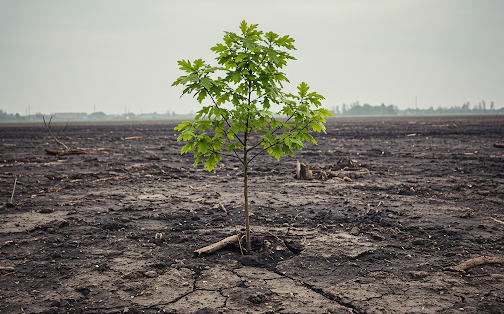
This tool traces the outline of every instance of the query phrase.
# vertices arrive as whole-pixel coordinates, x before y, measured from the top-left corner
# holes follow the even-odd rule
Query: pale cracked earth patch
[[[0,219],[0,223],[2,227],[0,229],[0,234],[7,234],[12,233],[25,232],[44,225],[51,223],[64,221],[67,215],[68,215],[68,211],[58,211],[53,213],[46,213],[28,212],[24,213],[8,214],[2,213],[2,217]]]
[[[309,245],[299,255],[278,264],[277,270],[292,279],[297,280],[346,306],[363,313],[418,313],[433,314],[445,311],[465,311],[453,306],[462,300],[467,300],[479,295],[484,295],[484,291],[472,285],[468,285],[457,273],[435,270],[429,272],[405,270],[400,266],[405,264],[405,259],[389,260],[374,262],[387,264],[386,271],[365,272],[361,274],[358,269],[346,276],[345,275],[352,263],[351,259],[357,258],[363,254],[370,254],[380,249],[380,246],[372,243],[364,236],[354,236],[344,233],[338,233],[310,239]],[[486,286],[485,290],[499,289],[498,280],[491,276],[479,279],[478,286]],[[340,259],[345,256],[350,259],[339,264],[329,263],[329,259]],[[309,264],[320,259],[320,255],[327,259],[327,264],[315,263]],[[311,273],[306,274],[306,269],[312,269]],[[324,270],[321,265],[326,266]]]
[[[143,278],[137,282],[133,281],[123,286],[117,293],[121,298],[130,300],[134,303],[143,306],[148,307],[165,304],[172,302],[185,295],[193,290],[193,282],[192,278],[193,274],[191,270],[183,268],[180,269],[170,268],[163,274],[153,278]]]
[[[167,313],[193,313],[198,310],[207,307],[217,309],[223,313],[264,313],[270,311],[278,313],[351,313],[350,310],[327,298],[307,288],[301,283],[267,270],[250,267],[243,267],[232,271],[218,267],[205,270],[195,284],[196,289],[163,309]]]

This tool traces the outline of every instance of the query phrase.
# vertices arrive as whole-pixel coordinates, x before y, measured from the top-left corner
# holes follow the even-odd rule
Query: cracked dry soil
[[[293,158],[262,156],[254,161],[250,174],[251,223],[254,233],[290,235],[293,243],[288,246],[273,237],[260,239],[255,253],[242,256],[238,247],[229,246],[211,255],[193,259],[193,251],[243,231],[242,178],[239,165],[226,157],[215,172],[193,167],[191,156],[179,154],[183,143],[176,143],[175,121],[105,123],[77,122],[52,124],[53,133],[69,147],[108,148],[112,150],[94,154],[59,156],[46,155],[44,148],[57,148],[42,124],[0,124],[0,198],[0,313],[504,313],[504,264],[481,265],[462,272],[447,271],[448,267],[479,256],[504,256],[504,150],[492,144],[504,141],[504,116],[460,116],[454,117],[335,118],[327,122],[328,134],[315,134],[319,146],[309,145]],[[342,156],[357,162],[358,170],[333,169],[332,180],[295,181],[296,159],[311,166],[316,176],[318,167],[334,166]],[[14,174],[17,180],[12,206],[8,206],[14,185]]]

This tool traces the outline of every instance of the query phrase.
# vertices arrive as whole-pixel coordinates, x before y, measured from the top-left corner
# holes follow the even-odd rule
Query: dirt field
[[[449,268],[477,257],[504,257],[504,149],[493,146],[504,141],[504,116],[464,116],[457,117],[334,118],[327,123],[328,134],[315,134],[318,146],[308,145],[293,158],[276,159],[266,155],[255,160],[249,175],[252,229],[263,236],[254,241],[256,252],[243,256],[238,246],[229,246],[213,254],[194,258],[193,251],[243,231],[242,177],[240,167],[234,160],[224,158],[216,171],[209,173],[201,167],[193,168],[192,154],[180,155],[182,144],[176,142],[175,122],[163,121],[121,123],[53,123],[52,130],[59,139],[71,148],[107,148],[111,150],[87,154],[61,156],[47,155],[45,149],[58,149],[42,124],[0,124],[0,313],[466,313],[504,313],[504,264],[486,263],[459,271]],[[322,167],[331,176],[329,180],[295,180],[296,160],[309,165],[317,178]],[[341,170],[340,157],[349,157],[355,164]],[[11,206],[15,175],[17,179]]]

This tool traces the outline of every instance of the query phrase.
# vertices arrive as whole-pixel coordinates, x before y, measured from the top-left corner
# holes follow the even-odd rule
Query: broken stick
[[[202,255],[203,254],[210,254],[224,247],[228,244],[232,243],[237,242],[240,240],[239,235],[233,235],[213,244],[194,251],[194,257],[198,257]]]
[[[11,205],[12,203],[15,191],[17,181],[17,177],[15,174],[14,177],[15,178],[12,194],[10,200]]]
[[[207,188],[213,186],[211,185],[207,185],[200,187],[194,187],[190,185],[189,184],[189,188],[191,188],[193,190],[199,190]]]
[[[223,211],[225,214],[229,214],[228,213],[226,209],[222,203],[219,203],[215,205],[212,208],[212,209],[219,210]]]
[[[473,267],[485,264],[497,263],[504,264],[504,258],[498,257],[477,257],[479,258],[474,258],[466,261],[458,265],[446,268],[449,270],[456,271],[462,271],[462,272]]]
[[[490,219],[498,223],[504,224],[504,221],[499,220],[492,217],[490,217]]]
[[[67,150],[68,152],[69,149],[64,143],[60,142],[52,132],[50,129],[50,124],[52,119],[52,115],[51,117],[48,124],[46,123],[45,118],[43,115],[43,121],[49,133],[54,140],[57,144],[63,146],[65,150]]]
[[[45,149],[46,152],[51,155],[56,155],[60,156],[74,154],[90,154],[105,151],[110,151],[110,149],[104,148],[77,148],[71,149],[63,143],[57,139],[55,135],[52,132],[50,128],[50,124],[52,119],[52,115],[49,121],[49,123],[46,123],[45,118],[43,115],[43,120],[46,127],[50,135],[57,144],[64,147],[64,149],[62,150],[57,150]],[[67,124],[68,126],[68,121]]]

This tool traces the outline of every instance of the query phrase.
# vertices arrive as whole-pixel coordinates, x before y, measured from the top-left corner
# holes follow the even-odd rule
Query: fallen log
[[[479,258],[474,258],[466,261],[458,265],[449,267],[448,266],[447,270],[458,271],[462,271],[462,272],[473,267],[486,264],[490,264],[495,263],[504,264],[504,258],[498,257],[477,257]]]

